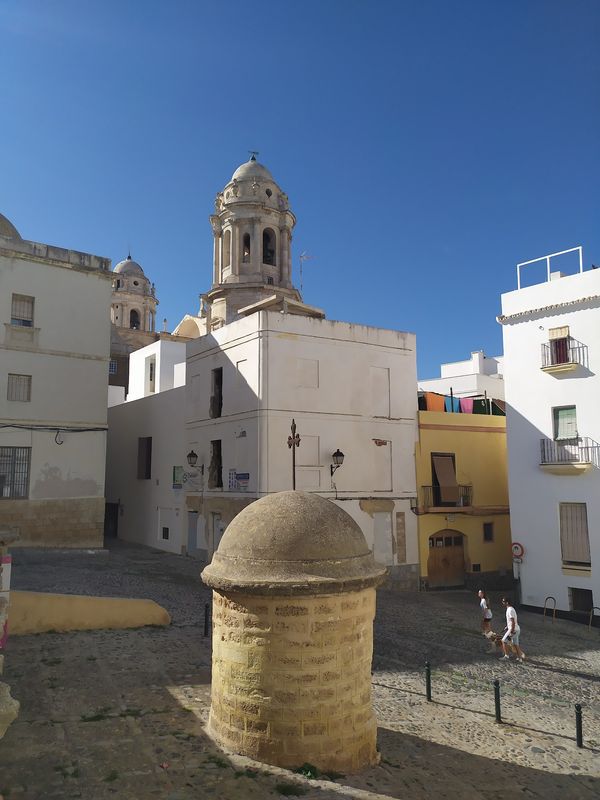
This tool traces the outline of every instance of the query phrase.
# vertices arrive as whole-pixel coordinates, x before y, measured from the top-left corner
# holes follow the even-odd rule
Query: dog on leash
[[[490,630],[483,634],[490,643],[491,647],[491,651],[494,652],[498,649],[501,649],[502,638],[502,634],[499,634],[491,630]]]

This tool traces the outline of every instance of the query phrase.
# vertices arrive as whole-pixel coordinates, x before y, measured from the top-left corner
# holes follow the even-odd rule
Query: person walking
[[[513,606],[509,598],[503,597],[501,602],[506,611],[506,631],[502,639],[502,643],[503,655],[500,660],[509,660],[510,656],[508,650],[509,644],[513,649],[519,662],[525,661],[525,655],[521,648],[519,643],[520,637],[520,628],[516,611]]]
[[[485,635],[491,630],[491,620],[493,616],[486,593],[483,589],[478,590],[478,595],[480,602],[480,606],[482,613],[481,627],[483,635]]]

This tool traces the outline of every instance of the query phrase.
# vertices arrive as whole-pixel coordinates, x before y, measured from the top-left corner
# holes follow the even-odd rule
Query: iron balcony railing
[[[422,499],[424,508],[441,507],[470,507],[472,503],[472,486],[468,485],[458,485],[458,498],[455,502],[442,499],[442,487],[438,486],[422,486]]]
[[[588,347],[580,342],[570,337],[550,341],[541,345],[542,351],[542,367],[546,367],[557,366],[565,364],[578,364],[585,367],[588,367]]]
[[[591,464],[600,469],[600,444],[589,437],[578,437],[573,439],[556,440],[542,439],[540,443],[541,447],[541,464],[570,464],[574,463]]]

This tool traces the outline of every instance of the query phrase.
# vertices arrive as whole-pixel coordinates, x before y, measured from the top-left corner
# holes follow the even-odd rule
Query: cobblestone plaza
[[[21,713],[0,744],[0,792],[6,800],[141,798],[176,800],[302,796],[309,799],[456,798],[495,800],[511,794],[533,798],[594,798],[600,796],[600,632],[579,624],[521,612],[522,643],[527,663],[499,662],[479,632],[478,597],[462,591],[413,594],[378,591],[373,672],[373,698],[379,726],[380,765],[356,775],[302,775],[220,752],[203,732],[210,704],[210,639],[203,636],[204,607],[211,595],[199,580],[199,562],[119,543],[102,553],[15,552],[12,588],[129,597],[149,597],[167,608],[173,621],[169,628],[9,637],[5,676],[21,706]],[[582,703],[584,748],[576,748],[574,703]],[[500,679],[503,725],[495,723],[493,680]],[[424,699],[424,661],[431,661],[433,703]],[[492,595],[495,631],[503,628],[499,600]]]

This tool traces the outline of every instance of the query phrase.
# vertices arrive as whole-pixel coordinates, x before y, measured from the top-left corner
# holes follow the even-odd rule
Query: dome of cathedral
[[[274,182],[274,180],[269,170],[257,161],[253,155],[250,160],[239,166],[234,173],[231,180],[239,180],[257,178]]]
[[[141,266],[136,262],[132,260],[130,254],[126,259],[118,263],[114,268],[114,272],[125,275],[137,275],[145,278],[144,272]]]
[[[11,222],[4,216],[0,213],[0,235],[8,238],[21,239],[21,237],[17,230]]]

